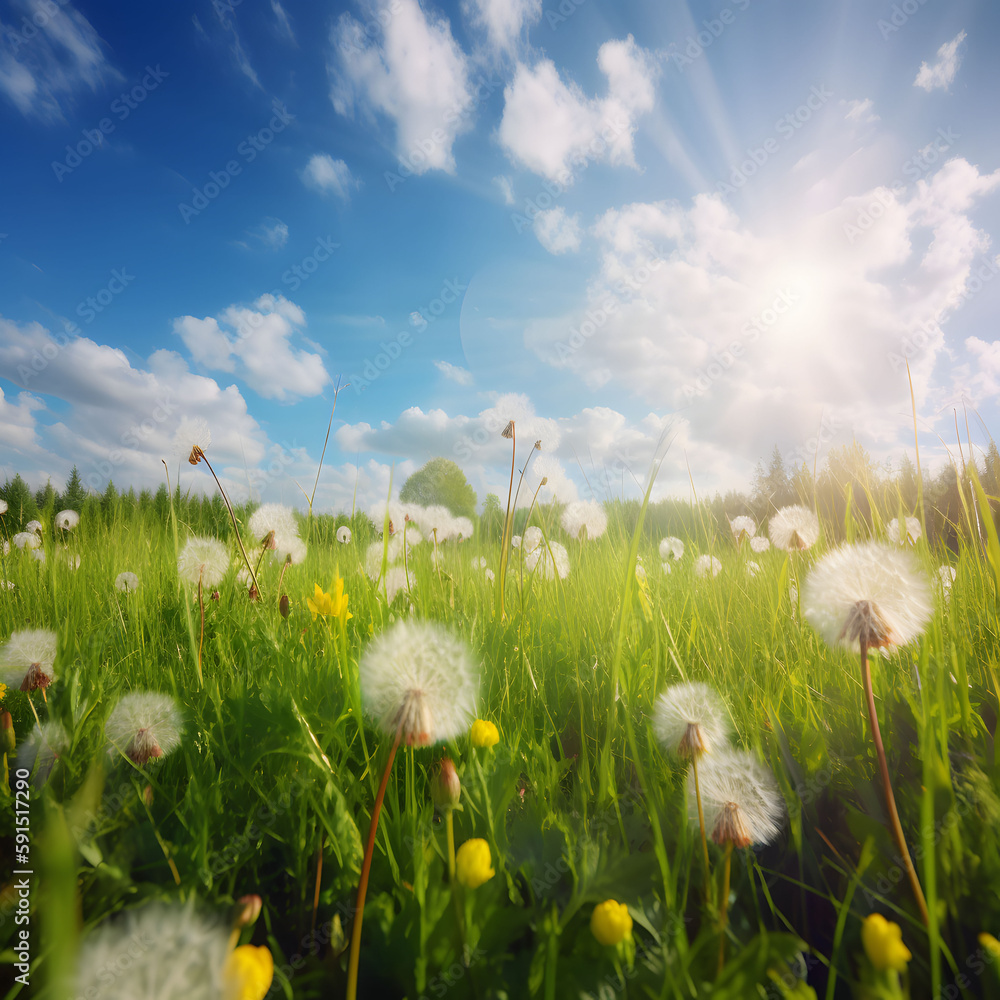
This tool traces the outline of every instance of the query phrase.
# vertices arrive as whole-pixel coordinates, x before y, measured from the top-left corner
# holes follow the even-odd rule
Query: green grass
[[[220,913],[246,892],[263,896],[263,917],[242,938],[271,947],[277,970],[273,996],[342,996],[352,909],[372,805],[390,740],[361,715],[357,664],[370,637],[405,615],[441,621],[467,640],[483,666],[479,714],[499,726],[501,743],[490,751],[450,744],[463,787],[455,842],[481,836],[489,842],[497,875],[475,891],[457,889],[471,962],[464,968],[447,868],[444,824],[430,803],[429,778],[442,747],[400,750],[386,797],[369,885],[361,958],[361,997],[800,997],[796,971],[827,999],[865,996],[860,921],[874,910],[899,923],[912,954],[907,983],[912,996],[998,996],[1000,979],[977,941],[981,931],[1000,935],[1000,801],[996,758],[999,546],[964,542],[958,554],[914,550],[929,576],[949,557],[959,575],[919,643],[873,662],[876,700],[904,831],[935,918],[930,934],[919,919],[887,829],[856,656],[826,647],[790,597],[824,547],[793,558],[772,550],[752,557],[761,567],[754,578],[730,538],[688,539],[688,554],[665,575],[654,545],[615,522],[598,541],[567,544],[573,569],[566,581],[534,579],[512,550],[503,621],[496,617],[495,590],[471,561],[483,555],[498,572],[499,547],[475,540],[444,545],[439,573],[425,544],[414,550],[410,564],[417,585],[389,606],[362,569],[364,538],[346,546],[314,540],[305,564],[288,568],[282,586],[292,605],[287,621],[278,613],[278,568],[264,561],[261,602],[250,604],[233,566],[207,611],[202,685],[197,670],[198,611],[191,588],[177,581],[174,536],[167,525],[123,512],[110,524],[86,518],[68,545],[83,561],[71,572],[51,538],[44,566],[15,551],[0,570],[17,588],[0,592],[0,641],[19,628],[52,628],[59,634],[58,678],[36,711],[63,723],[72,741],[31,806],[36,865],[33,996],[61,996],[55,981],[73,965],[74,934],[144,900],[197,898]],[[790,815],[778,843],[734,854],[726,966],[717,977],[718,929],[703,905],[701,845],[686,813],[683,766],[662,752],[650,728],[657,693],[681,679],[711,683],[729,706],[737,745],[762,757],[778,779]],[[121,694],[144,689],[174,694],[187,719],[181,748],[141,770],[104,750],[103,723]],[[600,946],[588,930],[593,905],[610,897],[629,904],[635,939],[617,949]],[[313,620],[304,603],[317,581],[327,591],[339,571],[354,615],[345,626]],[[35,725],[27,694],[9,690],[4,701],[21,744]],[[0,900],[0,960],[13,962],[9,888]],[[693,552],[713,552],[724,564],[717,579],[694,579]],[[13,844],[13,809],[5,795],[0,838],[5,858]],[[630,567],[637,553],[648,573],[648,616]],[[136,594],[118,594],[112,580],[125,569],[140,575]],[[709,844],[714,877],[721,878],[721,850]],[[319,856],[323,870],[315,918],[313,905]]]

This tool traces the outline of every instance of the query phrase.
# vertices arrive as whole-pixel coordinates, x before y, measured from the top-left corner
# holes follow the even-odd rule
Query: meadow
[[[680,558],[664,557],[642,507],[609,504],[607,530],[576,538],[563,527],[559,506],[536,505],[529,516],[543,539],[532,549],[522,512],[509,546],[472,524],[471,536],[403,545],[404,524],[358,517],[295,517],[306,552],[274,558],[249,528],[253,507],[236,508],[242,544],[257,573],[256,601],[226,511],[175,495],[167,510],[121,502],[105,517],[94,503],[69,531],[44,517],[38,550],[13,544],[1,564],[0,645],[20,630],[49,629],[58,637],[51,684],[26,692],[7,673],[4,806],[0,819],[0,956],[11,996],[84,997],[77,956],[127,912],[148,914],[152,934],[105,938],[97,996],[127,996],[139,968],[157,980],[185,960],[189,927],[216,920],[229,944],[265,946],[274,962],[270,985],[227,996],[345,996],[358,888],[378,786],[395,741],[362,697],[367,652],[403,622],[435,621],[464,644],[479,676],[473,717],[491,724],[428,745],[402,740],[389,776],[374,845],[359,949],[358,996],[424,998],[919,998],[1000,996],[1000,778],[996,758],[1000,550],[985,495],[973,483],[951,547],[887,537],[894,508],[820,524],[820,539],[802,552],[751,544],[694,505]],[[890,828],[856,653],[828,644],[803,612],[808,575],[843,534],[849,544],[872,537],[907,554],[933,598],[933,612],[913,640],[870,653],[875,699],[901,825],[927,900],[924,922]],[[775,834],[734,849],[702,836],[689,789],[689,761],[662,740],[657,704],[667,688],[701,681],[718,695],[731,733],[723,739],[770,772],[781,808]],[[121,697],[153,691],[173,698],[182,724],[175,744],[141,756],[108,738],[109,720]],[[203,586],[204,634],[197,585],[182,578],[177,560],[191,536],[218,535],[229,563],[219,583]],[[30,771],[30,951],[20,938],[15,784]],[[489,855],[463,870],[462,844],[484,841]],[[10,510],[0,520],[6,540],[25,528]],[[699,555],[718,559],[718,573],[695,571]],[[134,591],[115,586],[123,572],[138,577]],[[209,995],[207,981],[185,988],[189,998]],[[27,954],[31,987],[15,979]]]

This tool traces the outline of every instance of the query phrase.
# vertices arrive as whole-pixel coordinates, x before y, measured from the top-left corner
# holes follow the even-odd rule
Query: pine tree
[[[74,464],[64,492],[59,498],[59,509],[71,509],[81,513],[83,503],[87,495],[87,491],[84,486],[77,468]]]
[[[8,513],[4,516],[11,519],[7,522],[8,529],[13,532],[23,530],[24,525],[30,521],[38,518],[38,508],[29,488],[20,475],[16,474],[13,480],[6,482],[0,491],[0,496],[8,503]]]

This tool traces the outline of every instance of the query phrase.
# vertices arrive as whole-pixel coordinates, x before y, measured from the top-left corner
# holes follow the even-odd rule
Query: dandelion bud
[[[262,538],[262,549],[271,550],[276,548],[275,537],[275,530],[271,530]]]
[[[543,476],[540,482],[540,486],[544,487],[545,486],[546,486],[548,482],[548,478],[547,476]]]
[[[147,784],[143,790],[142,796],[144,802],[147,807],[151,806],[153,801],[153,790],[151,786]]]
[[[194,445],[190,453],[188,460],[191,465],[198,465],[204,456],[204,452],[198,445]]]
[[[279,611],[282,617],[285,619],[289,618],[290,608],[289,599],[287,594],[282,594],[279,600]]]
[[[474,838],[464,842],[456,853],[456,872],[458,881],[467,888],[475,889],[482,885],[496,874],[491,862],[491,854],[488,842],[481,838]]]
[[[431,797],[436,807],[443,812],[449,811],[455,808],[459,803],[461,792],[461,783],[451,759],[445,756],[440,762],[438,769],[433,776],[431,782]]]
[[[218,590],[214,590],[210,596],[211,601],[219,602],[221,598],[220,592]]]
[[[899,925],[884,918],[881,914],[873,913],[863,920],[861,936],[865,952],[875,969],[879,971],[894,970],[899,973],[905,972],[907,963],[911,960],[912,954],[902,941],[902,932]]]
[[[510,420],[507,424],[502,432],[501,436],[505,439],[511,439],[514,434],[514,421]]]
[[[234,925],[239,928],[249,926],[256,922],[262,910],[262,898],[256,894],[249,894],[241,897],[237,902],[237,910]]]
[[[470,740],[473,746],[483,748],[489,748],[495,745],[499,742],[499,735],[498,730],[495,724],[487,720],[477,719],[473,724],[470,730]]]
[[[632,935],[633,922],[626,904],[610,899],[597,905],[593,910],[590,924],[592,933],[599,943],[606,946],[614,946]]]
[[[260,598],[259,590],[255,584],[251,584],[248,593],[249,598],[251,602],[257,602]]]
[[[6,754],[10,755],[14,753],[16,748],[15,734],[10,713],[9,711],[3,711],[0,715],[0,751]]]

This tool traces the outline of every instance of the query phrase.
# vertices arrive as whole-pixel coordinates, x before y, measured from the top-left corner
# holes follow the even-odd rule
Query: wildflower
[[[126,571],[117,575],[114,582],[115,588],[120,591],[127,592],[133,592],[138,588],[139,582],[138,576],[134,573]]]
[[[74,571],[78,569],[81,563],[81,555],[68,552],[64,553],[64,558],[70,570]]]
[[[753,519],[747,516],[738,516],[729,522],[731,531],[737,542],[741,541],[744,535],[748,538],[752,538],[755,535],[757,527]]]
[[[33,532],[26,531],[15,533],[12,538],[13,544],[20,550],[33,550],[38,548],[41,543],[40,537]]]
[[[511,544],[513,548],[520,548],[522,543],[522,536],[518,535],[514,535],[511,539]]]
[[[16,749],[16,739],[11,715],[9,711],[5,710],[0,713],[0,753],[8,755],[13,755]]]
[[[561,522],[563,529],[573,538],[583,540],[593,540],[603,535],[607,527],[607,516],[601,504],[594,501],[576,501],[568,504],[562,513]]]
[[[632,935],[633,922],[626,904],[620,903],[613,899],[608,899],[594,907],[590,924],[592,934],[600,944],[607,946],[614,946]]]
[[[663,572],[668,575],[672,573],[672,566],[667,562],[662,562],[661,567]]]
[[[432,800],[439,811],[444,812],[452,810],[459,804],[461,792],[461,783],[452,760],[448,757],[443,757],[439,763],[438,768],[431,780],[431,794]]]
[[[671,536],[667,536],[662,539],[659,544],[659,553],[661,560],[677,560],[683,557],[685,549],[684,543],[681,539]]]
[[[413,582],[412,578],[408,580],[406,570],[401,566],[395,566],[387,569],[383,582],[386,589],[387,600],[391,604],[400,590],[408,592],[412,589]]]
[[[37,723],[32,733],[21,745],[17,757],[17,768],[32,772],[34,782],[38,785],[45,784],[61,755],[65,754],[69,748],[70,742],[69,737],[62,725],[54,720],[43,722],[40,728]]]
[[[495,581],[495,575],[492,569],[488,568],[484,570],[484,575],[486,580],[491,583]]]
[[[4,500],[0,499],[0,516],[6,513],[8,509],[8,503]]]
[[[109,742],[109,753],[113,756],[117,753],[123,754],[139,766],[143,766],[151,759],[161,758],[176,748],[180,743],[183,719],[174,699],[168,695],[149,692],[136,692],[124,696],[110,714],[105,725],[105,734]]]
[[[548,580],[554,579],[557,573],[560,579],[565,579],[568,575],[570,568],[568,553],[564,546],[557,542],[549,542],[539,545],[529,551],[525,559],[525,564],[529,570],[534,571],[538,565],[541,575]]]
[[[750,539],[750,548],[756,553],[762,553],[768,550],[771,544],[768,538],[762,535],[760,536],[755,536]]]
[[[33,549],[31,552],[31,556],[38,562],[44,563],[46,559],[45,551],[41,549]]]
[[[738,847],[769,843],[779,835],[785,811],[784,803],[776,782],[769,769],[749,754],[727,748],[723,748],[702,758],[698,770],[705,822],[712,838],[717,844]],[[696,795],[693,780],[688,780],[689,814],[696,816]]]
[[[492,866],[490,849],[487,841],[481,838],[474,838],[464,842],[458,850],[456,856],[456,870],[458,881],[467,888],[476,889],[495,875],[495,870]]]
[[[2,702],[7,692],[7,685],[1,682],[0,683],[0,702]]]
[[[238,909],[234,922],[235,926],[240,928],[249,926],[256,922],[262,910],[263,901],[259,894],[248,894],[241,897],[237,900]]]
[[[223,969],[224,996],[225,1000],[262,1000],[268,992],[273,981],[274,963],[272,954],[267,947],[248,944],[235,948],[230,954]]]
[[[205,451],[209,448],[212,439],[210,429],[206,421],[200,418],[192,418],[184,417],[174,435],[173,444],[174,456],[180,460],[186,459],[191,465],[197,465],[204,456]]]
[[[909,643],[922,631],[933,611],[929,585],[910,554],[877,542],[856,545],[846,545],[826,555],[811,571],[806,581],[804,596],[804,614],[830,645],[840,644],[856,650],[860,639],[869,648]]]
[[[248,523],[248,529],[253,537],[263,543],[265,539],[272,535],[283,535],[289,537],[298,537],[298,526],[292,509],[285,505],[274,503],[267,503],[258,508],[250,517]],[[272,538],[268,545],[269,549],[275,547]]]
[[[913,517],[907,517],[902,521],[895,518],[887,524],[887,535],[889,540],[901,545],[909,544],[913,546],[922,534],[920,521]]]
[[[902,932],[899,925],[886,919],[881,914],[873,913],[864,919],[861,933],[862,943],[866,954],[874,967],[878,971],[894,970],[899,973],[905,972],[907,964],[912,957],[911,951],[902,943]]]
[[[654,730],[659,741],[669,750],[685,759],[711,751],[728,739],[729,725],[725,710],[717,694],[705,684],[698,682],[687,682],[668,687],[657,699],[654,716]]]
[[[442,626],[429,622],[401,620],[376,638],[362,656],[359,668],[362,699],[368,712],[386,733],[394,734],[399,727],[407,745],[425,745],[457,737],[467,729],[470,719],[474,717],[479,685],[478,669],[467,646]]]
[[[819,538],[820,527],[818,518],[812,510],[800,505],[791,505],[780,509],[770,519],[768,527],[771,541],[775,547],[788,551],[799,551],[811,548]]]
[[[715,578],[723,567],[719,559],[709,555],[705,554],[697,557],[694,563],[694,571],[697,577],[704,577],[708,575]]]
[[[347,610],[349,597],[344,592],[344,580],[338,575],[335,579],[334,592],[332,596],[322,590],[319,584],[315,584],[314,595],[312,599],[307,598],[306,603],[315,621],[318,616],[339,618],[344,622],[354,616]]]
[[[521,539],[520,546],[525,553],[529,553],[537,549],[543,542],[543,535],[541,529],[536,526],[531,526],[526,529]]]
[[[75,510],[69,509],[58,512],[55,518],[55,526],[63,531],[68,531],[73,529],[79,524],[80,516]]]
[[[746,563],[746,571],[750,577],[756,577],[760,571],[760,565],[755,561],[751,560]]]
[[[499,742],[499,735],[498,730],[495,724],[488,720],[476,719],[472,725],[470,732],[470,740],[473,746],[481,748],[491,748]]]
[[[294,565],[301,564],[305,560],[307,553],[306,543],[296,534],[275,534],[273,541],[272,557],[279,562],[286,562]]]
[[[0,664],[5,682],[12,686],[17,685],[22,692],[47,688],[54,679],[54,664],[57,648],[57,633],[47,630],[24,630],[12,633],[8,641],[0,650]]]
[[[31,533],[35,533],[41,536],[43,529],[43,527],[40,521],[36,520],[30,520],[25,526],[25,531]]]
[[[984,932],[978,935],[978,940],[981,946],[986,950],[992,961],[996,961],[1000,960],[1000,941],[994,936],[988,933]]]
[[[215,538],[196,536],[187,541],[178,556],[178,575],[192,584],[202,583],[206,587],[214,587],[221,581],[229,566],[229,556],[225,545]]]
[[[352,539],[352,533],[350,528],[343,524],[336,532],[336,539],[339,544],[349,544]]]

